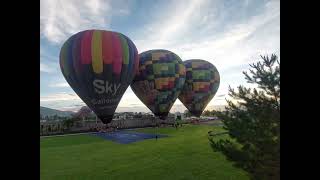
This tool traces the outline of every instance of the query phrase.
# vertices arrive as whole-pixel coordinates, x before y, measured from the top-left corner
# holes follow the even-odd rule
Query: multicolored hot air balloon
[[[220,77],[219,73],[214,65],[204,60],[194,59],[185,61],[184,62],[186,69],[186,80],[183,89],[179,95],[179,99],[191,113],[195,116],[199,117],[207,105],[215,95],[219,87],[220,81]]]
[[[133,81],[131,85],[132,90],[143,103],[157,116],[161,119],[165,119],[183,87],[185,80],[185,68],[182,61],[179,56],[167,50],[151,50],[141,53],[139,56],[140,62],[139,71]]]
[[[77,94],[95,113],[102,122],[106,124],[112,120],[115,111],[124,93],[132,81],[139,67],[139,61],[137,49],[132,41],[123,34],[115,32],[100,30],[87,30],[78,33],[70,37],[63,45],[60,52],[60,64],[61,70],[66,80]]]

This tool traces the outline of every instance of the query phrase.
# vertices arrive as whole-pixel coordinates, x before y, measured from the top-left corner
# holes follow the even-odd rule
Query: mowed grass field
[[[141,141],[129,144],[120,144],[90,135],[73,135],[71,136],[40,138],[40,166],[41,180],[49,180],[53,179],[58,180],[104,179],[117,180],[131,180],[135,179],[140,180],[204,180],[208,179],[213,180],[236,180],[249,179],[246,173],[240,169],[233,167],[231,163],[220,153],[212,151],[207,136],[207,132],[211,130],[218,132],[223,131],[221,127],[205,125],[187,125],[177,130],[174,128],[158,128],[157,133],[169,135],[169,137],[161,138],[157,140],[153,139]],[[154,133],[154,128],[138,129],[135,131],[143,132]]]

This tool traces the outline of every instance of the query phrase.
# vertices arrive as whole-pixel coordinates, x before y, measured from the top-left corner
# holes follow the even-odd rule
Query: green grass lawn
[[[249,179],[245,172],[232,166],[232,163],[226,160],[224,156],[220,153],[212,151],[207,136],[207,132],[211,130],[218,132],[224,131],[220,127],[204,125],[183,125],[185,126],[177,130],[174,128],[161,128],[157,129],[157,133],[169,135],[171,137],[161,138],[157,140],[153,139],[141,141],[129,144],[120,144],[102,139],[98,137],[86,135],[77,135],[61,137],[41,138],[40,161],[41,167],[40,171],[42,180],[47,180],[54,179],[61,180],[66,179],[70,180],[93,179],[118,179],[129,180],[133,179],[142,180],[195,180],[193,179],[203,180],[207,179],[214,180],[233,180]],[[154,132],[153,128],[136,130],[142,132]]]

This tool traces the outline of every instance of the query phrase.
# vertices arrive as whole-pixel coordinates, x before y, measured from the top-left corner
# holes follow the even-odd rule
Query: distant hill
[[[52,116],[57,115],[63,117],[70,117],[73,112],[69,111],[62,111],[49,108],[40,106],[40,114],[42,114],[42,116]]]

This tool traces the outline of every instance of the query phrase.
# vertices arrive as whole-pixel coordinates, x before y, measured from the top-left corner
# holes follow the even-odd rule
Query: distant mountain
[[[73,113],[75,112],[67,111],[62,111],[49,108],[40,106],[40,114],[42,114],[42,116],[52,116],[57,115],[63,117],[70,117],[72,113]]]

